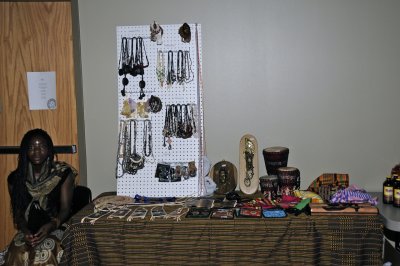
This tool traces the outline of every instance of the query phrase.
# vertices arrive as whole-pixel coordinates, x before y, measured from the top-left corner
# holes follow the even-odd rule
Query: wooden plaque
[[[249,195],[257,192],[259,185],[259,177],[258,148],[258,144],[256,138],[249,134],[247,134],[242,137],[240,142],[239,167],[239,187],[242,192]]]
[[[217,188],[214,192],[214,193],[219,194],[225,194],[227,193],[235,190],[237,186],[238,172],[236,166],[234,165],[230,162],[223,160],[213,165],[210,171],[210,175],[217,186]]]

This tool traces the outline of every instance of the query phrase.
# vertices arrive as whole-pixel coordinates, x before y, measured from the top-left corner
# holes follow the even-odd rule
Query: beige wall
[[[214,163],[224,159],[238,165],[239,142],[242,135],[250,133],[256,136],[259,144],[260,174],[266,174],[261,153],[263,148],[278,145],[290,147],[289,164],[300,169],[303,189],[322,172],[344,172],[350,174],[350,181],[372,191],[379,191],[384,178],[395,164],[400,161],[399,114],[400,84],[400,15],[400,1],[394,0],[328,0],[254,0],[248,1],[230,0],[148,0],[144,1],[118,0],[78,0],[82,65],[83,97],[87,160],[88,186],[92,188],[94,196],[104,191],[116,190],[115,167],[118,130],[116,25],[146,25],[155,20],[162,24],[198,23],[202,24],[204,96],[206,142],[209,159]]]

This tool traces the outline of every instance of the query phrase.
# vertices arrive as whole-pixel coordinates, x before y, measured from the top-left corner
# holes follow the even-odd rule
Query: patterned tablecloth
[[[94,205],[90,204],[71,219],[70,225],[65,234],[63,242],[65,250],[62,260],[62,265],[131,265],[135,264],[146,265],[246,265],[250,264],[275,265],[382,265],[382,221],[379,215],[363,216],[307,216],[303,214],[298,216],[290,215],[285,218],[237,218],[230,220],[181,218],[180,222],[172,219],[160,219],[150,220],[148,215],[145,219],[136,219],[129,222],[125,219],[102,217],[93,224],[87,223],[81,223],[81,219],[93,212]],[[167,213],[177,207],[165,207]]]

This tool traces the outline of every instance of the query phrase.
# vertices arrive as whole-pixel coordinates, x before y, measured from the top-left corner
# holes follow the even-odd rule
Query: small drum
[[[294,190],[296,190],[300,189],[300,172],[297,168],[293,167],[281,167],[277,169],[278,174],[278,178],[279,188],[278,192],[281,196],[286,195],[294,196]]]
[[[273,175],[271,176],[265,175],[267,176],[264,176],[260,177],[260,189],[264,196],[264,198],[271,200],[275,200],[277,196],[278,190],[278,177]]]
[[[268,175],[277,175],[277,169],[281,167],[286,167],[288,161],[289,149],[285,147],[281,147],[277,146],[278,147],[273,147],[265,148],[263,151],[263,155],[266,168]]]

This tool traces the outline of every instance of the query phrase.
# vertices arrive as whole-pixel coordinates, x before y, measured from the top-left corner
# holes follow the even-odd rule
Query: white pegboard
[[[197,24],[189,24],[191,31],[191,42],[183,42],[179,34],[179,30],[182,24],[174,25],[159,25],[163,28],[162,45],[150,40],[150,25],[138,26],[117,26],[117,67],[116,71],[118,86],[118,109],[120,122],[136,120],[136,151],[143,154],[143,131],[145,120],[150,121],[152,126],[152,156],[146,158],[144,168],[139,170],[135,174],[123,173],[121,159],[117,156],[116,174],[117,178],[117,194],[133,197],[137,194],[148,197],[187,196],[197,196],[202,194],[203,186],[202,156],[203,152],[203,110],[201,78],[201,26]],[[149,64],[144,70],[143,80],[146,84],[144,90],[145,96],[139,100],[140,92],[139,83],[141,76],[126,75],[129,81],[125,89],[125,97],[120,93],[123,88],[122,81],[124,75],[120,76],[117,71],[120,66],[121,41],[123,37],[128,38],[129,48],[132,38],[142,37]],[[186,139],[172,137],[171,150],[163,146],[164,142],[163,130],[167,105],[190,104],[195,107],[197,133]],[[168,57],[168,51],[172,51],[174,59],[174,66],[176,72],[177,56],[179,50],[186,52],[190,55],[191,62],[190,66],[193,73],[193,79],[189,82],[181,84],[175,83],[169,86],[165,82],[161,88],[156,74],[157,56],[160,52],[165,56],[165,73],[167,77]],[[197,169],[197,176],[177,182],[160,182],[155,176],[157,163],[178,164],[184,165],[190,161],[195,161]],[[129,98],[140,105],[148,100],[153,95],[159,97],[162,102],[162,110],[157,113],[147,112],[148,117],[141,117],[138,112],[133,112],[129,118],[121,113],[124,107],[124,102]],[[135,50],[135,38],[133,46]]]

